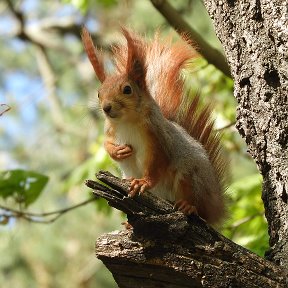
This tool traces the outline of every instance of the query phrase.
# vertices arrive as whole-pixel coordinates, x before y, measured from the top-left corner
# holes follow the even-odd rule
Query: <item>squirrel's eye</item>
[[[124,86],[123,90],[123,94],[131,94],[132,93],[132,89],[131,86],[127,85],[125,86]]]

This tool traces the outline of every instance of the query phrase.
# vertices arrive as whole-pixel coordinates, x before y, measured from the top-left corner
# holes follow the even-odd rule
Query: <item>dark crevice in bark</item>
[[[278,72],[275,68],[266,69],[264,74],[264,78],[267,84],[268,85],[274,88],[276,88],[280,86],[280,80]]]
[[[260,0],[255,0],[255,6],[253,8],[253,16],[252,18],[253,20],[262,22],[263,20],[261,9],[261,4]]]
[[[249,77],[245,77],[241,79],[239,83],[240,87],[242,88],[246,86],[251,86],[250,79]]]

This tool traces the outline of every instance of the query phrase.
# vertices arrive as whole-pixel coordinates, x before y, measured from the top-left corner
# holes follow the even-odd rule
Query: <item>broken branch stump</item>
[[[115,280],[120,288],[133,288],[137,287],[150,288],[160,287],[171,288],[196,287],[283,287],[287,287],[287,279],[283,270],[278,266],[260,257],[226,238],[204,222],[203,220],[196,216],[186,216],[180,212],[174,211],[173,206],[170,202],[159,198],[148,192],[142,195],[131,198],[127,196],[129,188],[129,182],[118,178],[107,172],[100,171],[96,176],[104,184],[91,180],[86,180],[86,185],[93,189],[94,196],[106,199],[109,205],[126,213],[132,229],[105,234],[98,238],[96,244],[96,255],[103,262],[113,275]]]

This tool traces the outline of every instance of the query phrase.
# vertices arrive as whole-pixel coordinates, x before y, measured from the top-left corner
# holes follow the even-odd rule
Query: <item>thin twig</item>
[[[224,126],[217,129],[215,130],[218,132],[225,130],[233,126],[235,126],[236,122],[237,121],[234,121]]]
[[[11,108],[9,105],[5,104],[0,104],[1,107],[5,107],[3,111],[0,112],[0,116],[2,116],[2,115],[12,109]]]
[[[63,215],[68,212],[75,209],[88,204],[89,203],[93,202],[97,199],[94,197],[77,204],[63,209],[62,209],[49,212],[39,213],[34,213],[15,209],[1,205],[0,204],[0,209],[1,209],[9,213],[6,213],[0,214],[1,217],[16,218],[22,218],[30,222],[41,223],[52,223],[54,222]],[[56,215],[56,216],[52,218],[47,220],[41,219],[52,215]]]
[[[46,49],[40,45],[36,45],[36,56],[38,67],[46,89],[48,101],[50,102],[51,111],[51,115],[55,125],[57,129],[62,130],[65,125],[63,117],[63,109],[62,104],[57,94],[56,84],[57,82],[56,77],[51,64],[48,57]]]
[[[233,230],[233,231],[239,227],[240,226],[252,220],[257,217],[265,215],[264,214],[264,212],[258,212],[260,213],[256,213],[252,215],[247,216],[239,220],[228,226],[224,227],[224,229]]]

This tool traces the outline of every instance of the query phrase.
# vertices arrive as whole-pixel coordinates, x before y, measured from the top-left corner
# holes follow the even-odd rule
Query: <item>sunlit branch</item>
[[[50,103],[51,107],[51,112],[52,118],[57,128],[61,130],[63,129],[64,123],[63,115],[62,110],[62,105],[56,92],[56,80],[54,72],[48,58],[46,50],[41,46],[37,45],[36,48],[36,56],[38,64],[38,67],[44,82],[48,96],[48,99]]]
[[[252,220],[257,217],[265,215],[264,214],[264,212],[260,213],[256,213],[252,215],[250,215],[239,220],[233,223],[231,226],[225,228],[228,229],[235,229],[244,224]]]
[[[167,0],[150,0],[154,6],[162,15],[169,23],[169,24],[175,28],[177,32],[183,33],[183,32],[187,34],[193,42],[197,44],[198,51],[209,63],[214,65],[218,69],[223,72],[226,76],[231,77],[230,69],[224,56],[222,53],[213,47],[198,33],[192,28],[170,4]]]
[[[238,228],[242,225],[247,223],[251,221],[257,217],[262,217],[264,216],[264,212],[261,212],[250,215],[241,219],[240,219],[232,224],[227,226],[223,227],[223,229],[226,229],[231,231],[231,236],[229,237],[233,237],[235,234]]]
[[[217,129],[215,130],[219,132],[230,128],[231,127],[235,126],[236,122],[237,121],[234,121],[224,126]]]
[[[0,104],[1,107],[4,107],[4,110],[0,112],[0,116],[2,116],[2,115],[12,109],[11,108],[9,105],[5,104]]]

